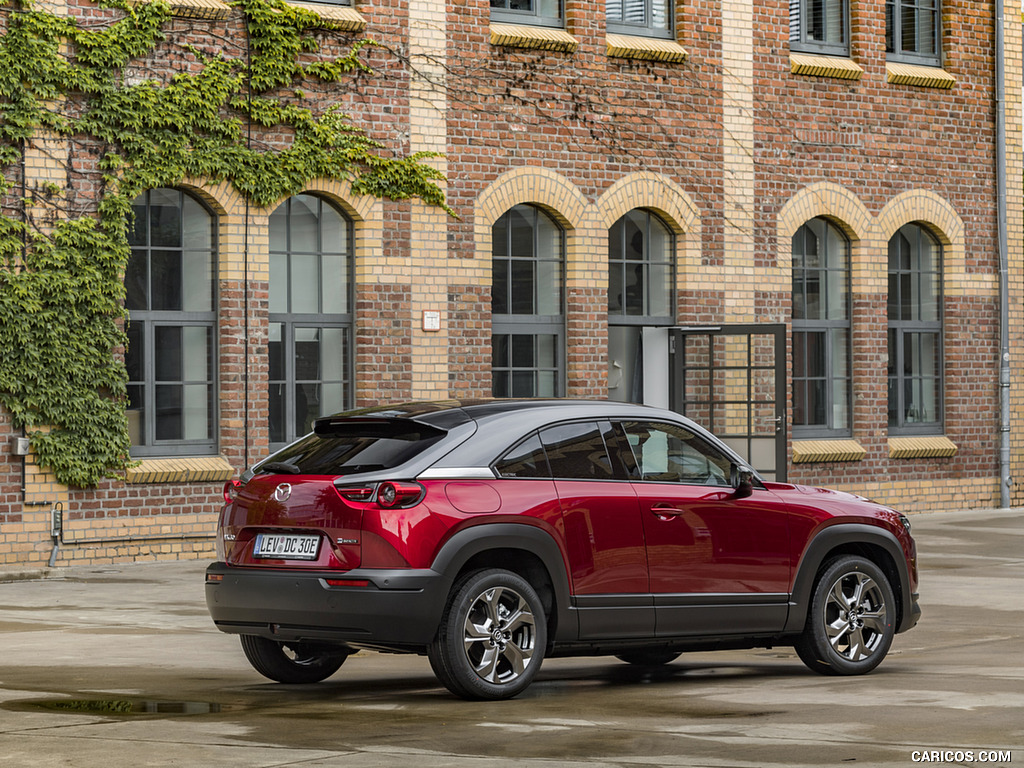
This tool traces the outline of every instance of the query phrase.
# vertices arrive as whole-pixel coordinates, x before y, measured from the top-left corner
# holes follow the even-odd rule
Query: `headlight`
[[[903,525],[907,532],[910,533],[912,528],[910,520],[905,514],[901,513],[897,513],[900,521]]]

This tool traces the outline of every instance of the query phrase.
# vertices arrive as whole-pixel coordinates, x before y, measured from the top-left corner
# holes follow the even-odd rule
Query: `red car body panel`
[[[785,504],[770,491],[757,490],[749,497],[736,499],[731,489],[660,483],[639,483],[634,486],[639,494],[647,546],[652,593],[785,593],[789,591],[794,564],[791,559],[788,515]]]

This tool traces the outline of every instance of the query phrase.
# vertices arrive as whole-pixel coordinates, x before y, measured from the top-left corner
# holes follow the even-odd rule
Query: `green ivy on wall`
[[[416,197],[447,210],[439,172],[427,163],[428,153],[395,158],[335,108],[317,114],[301,105],[303,82],[337,82],[351,73],[368,70],[359,57],[366,40],[355,41],[346,55],[332,60],[321,57],[316,32],[331,26],[314,13],[276,0],[240,0],[234,4],[246,18],[249,56],[208,55],[180,45],[199,63],[165,81],[125,82],[124,68],[154,51],[173,12],[164,0],[134,5],[126,0],[103,0],[98,7],[118,10],[117,19],[100,29],[85,29],[73,18],[40,10],[29,0],[0,0],[7,27],[0,38],[0,192],[5,203],[0,222],[0,402],[26,431],[41,464],[51,468],[60,482],[85,488],[130,466],[126,408],[126,371],[117,350],[126,344],[123,275],[130,252],[127,239],[132,200],[147,189],[179,185],[186,177],[229,182],[256,205],[265,206],[302,191],[314,177],[348,179],[356,193],[397,200]],[[93,211],[71,211],[63,189],[50,183],[22,189],[26,147],[48,135],[98,148],[102,187]],[[285,130],[291,139],[285,147],[253,149],[246,137],[250,126]]]

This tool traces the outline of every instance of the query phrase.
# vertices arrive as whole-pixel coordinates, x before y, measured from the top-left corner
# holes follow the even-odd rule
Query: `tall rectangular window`
[[[613,224],[609,231],[608,282],[608,357],[609,361],[608,396],[613,401],[644,402],[643,363],[643,330],[645,326],[664,327],[674,324],[674,263],[675,245],[673,231],[654,213],[642,207],[630,211]]]
[[[939,434],[942,430],[942,372],[941,247],[921,225],[910,224],[903,227],[889,242],[888,335],[888,407],[890,432],[896,434]]]
[[[839,229],[824,218],[816,218],[801,227],[793,237],[792,304],[793,369],[792,376],[794,437],[841,436],[850,434],[850,345],[849,242]]]
[[[941,11],[940,0],[886,0],[886,48],[888,56],[892,59],[932,66],[941,66],[940,29]]]
[[[848,56],[850,52],[850,25],[848,0],[790,0],[790,38],[791,50],[836,55]]]
[[[563,342],[564,336],[563,289],[564,233],[557,223],[536,206],[516,205],[499,219],[492,229],[492,376],[494,397],[553,397],[563,395]]]
[[[316,196],[303,194],[292,197],[280,205],[270,217],[269,408],[270,443],[273,450],[311,431],[313,419],[352,407],[351,384],[352,286],[351,221],[329,203]]]
[[[203,205],[180,190],[161,188],[147,191],[133,202],[134,222],[128,235],[132,253],[125,271],[126,307],[129,317],[125,358],[129,378],[127,411],[133,456],[208,454],[215,450],[216,397],[215,318],[215,258],[213,217]]]

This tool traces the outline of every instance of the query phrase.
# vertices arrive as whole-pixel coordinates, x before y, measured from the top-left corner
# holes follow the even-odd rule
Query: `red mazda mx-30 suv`
[[[427,655],[435,675],[453,694],[470,699],[502,699],[521,693],[536,676],[545,656],[612,655],[632,665],[666,665],[684,651],[791,645],[809,668],[826,675],[866,674],[883,660],[896,634],[912,628],[919,618],[916,551],[908,519],[897,511],[847,493],[764,481],[746,462],[704,429],[672,411],[606,401],[542,400],[487,400],[384,406],[317,419],[313,432],[257,464],[227,488],[218,531],[218,559],[206,571],[207,606],[219,630],[240,635],[243,652],[256,670],[277,682],[310,683],[330,677],[357,648]]]

